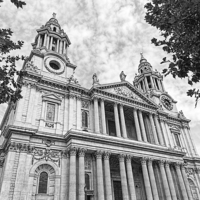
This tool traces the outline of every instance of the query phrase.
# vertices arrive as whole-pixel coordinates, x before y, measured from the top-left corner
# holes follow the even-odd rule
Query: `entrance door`
[[[114,191],[114,200],[122,200],[123,199],[122,194],[121,181],[113,181]]]

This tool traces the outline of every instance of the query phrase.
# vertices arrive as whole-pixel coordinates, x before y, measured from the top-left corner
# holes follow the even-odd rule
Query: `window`
[[[47,106],[46,119],[48,121],[54,122],[55,118],[55,107],[56,105],[51,103],[47,103]]]
[[[116,136],[116,131],[115,122],[110,120],[108,120],[108,121],[109,135],[114,136]]]
[[[90,190],[90,178],[89,174],[85,174],[85,185],[86,189],[85,187],[86,190]]]
[[[39,193],[46,194],[47,192],[47,188],[48,180],[48,176],[47,172],[41,172],[39,179],[39,186],[38,193],[41,194]]]
[[[174,136],[176,144],[178,147],[182,147],[181,146],[179,138],[179,135],[176,133],[174,133]]]
[[[54,27],[53,30],[54,31],[56,32],[56,27]]]
[[[150,77],[151,76],[147,76],[148,87],[151,88],[152,88]]]
[[[88,128],[88,112],[86,111],[82,111],[82,127],[87,128]]]

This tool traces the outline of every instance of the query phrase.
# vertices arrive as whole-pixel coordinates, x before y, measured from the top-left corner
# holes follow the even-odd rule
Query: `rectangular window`
[[[55,118],[55,104],[47,103],[47,109],[46,116],[46,120],[49,121],[54,122]]]
[[[109,135],[114,136],[116,136],[116,131],[115,122],[110,120],[108,120],[108,121]]]
[[[82,127],[87,128],[88,128],[88,116],[89,116],[87,111],[82,111]]]
[[[180,147],[181,147],[180,140],[179,139],[179,135],[178,134],[174,134],[175,139],[176,143],[177,146]]]

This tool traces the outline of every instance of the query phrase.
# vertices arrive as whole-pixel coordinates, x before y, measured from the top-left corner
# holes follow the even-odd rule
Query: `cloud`
[[[0,23],[2,28],[6,28],[11,27],[14,32],[13,37],[14,40],[21,40],[26,41],[20,54],[29,55],[32,48],[30,44],[34,41],[36,34],[36,30],[48,21],[53,12],[57,13],[57,18],[61,26],[69,36],[71,43],[70,47],[68,51],[71,62],[77,65],[76,75],[80,83],[85,87],[90,88],[92,84],[92,77],[93,73],[97,73],[101,83],[116,82],[120,80],[119,75],[122,70],[127,74],[127,80],[132,83],[134,76],[137,71],[140,58],[140,52],[143,51],[144,55],[154,68],[162,71],[165,65],[160,65],[162,58],[167,56],[160,47],[155,47],[151,42],[151,38],[159,36],[159,32],[144,21],[145,12],[144,5],[147,1],[133,0],[119,0],[111,1],[103,0],[99,1],[95,0],[91,1],[81,0],[61,0],[57,1],[53,0],[43,1],[36,0],[34,1],[27,1],[27,5],[22,9],[17,9],[9,1],[5,1],[1,4],[0,13]],[[197,142],[200,143],[200,139],[198,135],[198,130],[200,127],[200,115],[199,106],[194,109],[194,99],[186,96],[186,92],[190,86],[187,85],[187,80],[174,79],[167,76],[164,80],[164,85],[166,90],[174,99],[178,101],[177,105],[191,121],[191,125],[192,135]],[[5,110],[5,105],[0,107],[0,121]],[[22,67],[19,64],[18,68]]]

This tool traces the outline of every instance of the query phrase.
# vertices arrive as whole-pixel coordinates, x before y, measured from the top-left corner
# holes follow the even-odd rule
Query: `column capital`
[[[96,100],[98,101],[99,98],[95,96],[91,99]]]
[[[79,148],[78,153],[79,158],[80,157],[84,157],[87,150],[86,148]]]
[[[142,157],[141,160],[140,160],[142,165],[146,165],[146,161],[148,160],[148,157]]]
[[[126,162],[131,162],[132,157],[133,156],[129,154],[127,155],[126,156]]]
[[[164,166],[164,165],[166,161],[167,160],[159,160],[158,162],[160,166]]]
[[[124,154],[119,154],[118,158],[119,156],[119,162],[123,162],[125,157],[127,156]]]
[[[77,151],[77,148],[73,146],[74,147],[70,147],[69,151],[70,157],[72,155],[76,155]]]
[[[61,153],[61,157],[64,158],[69,158],[69,150],[62,150]]]
[[[114,101],[114,106],[116,106],[120,103],[119,102]]]
[[[95,155],[97,159],[102,158],[103,152],[104,151],[98,150],[95,152]]]
[[[182,164],[181,162],[176,162],[174,163],[175,167],[175,168],[179,168],[179,170]]]
[[[104,159],[105,160],[109,160],[111,153],[109,151],[106,151],[106,153],[105,151],[103,155]]]
[[[169,166],[172,162],[170,160],[166,160],[165,163],[165,167],[168,168],[169,168]]]
[[[68,94],[68,98],[70,99],[71,97],[72,99],[76,96],[74,94]]]
[[[146,160],[148,161],[148,165],[152,165],[152,163],[154,160],[155,159],[150,157]]]

